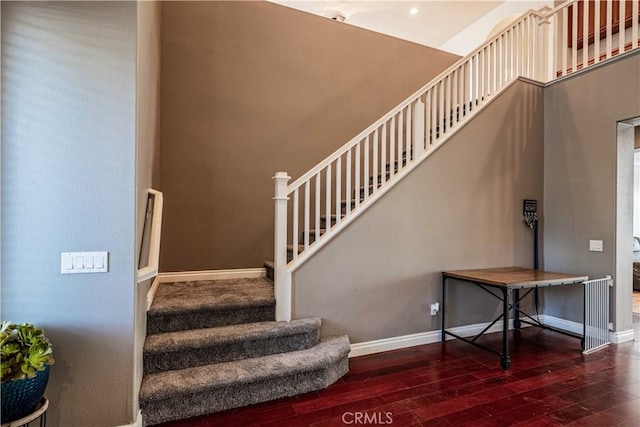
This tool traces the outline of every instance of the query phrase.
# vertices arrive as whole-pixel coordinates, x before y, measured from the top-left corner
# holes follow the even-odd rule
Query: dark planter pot
[[[25,417],[33,412],[44,395],[48,380],[50,367],[46,366],[44,371],[37,371],[35,378],[12,381],[7,381],[1,384],[1,423],[7,423]]]

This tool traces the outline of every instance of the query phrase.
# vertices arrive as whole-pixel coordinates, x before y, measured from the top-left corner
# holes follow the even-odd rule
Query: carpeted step
[[[238,360],[307,349],[316,345],[319,339],[320,318],[310,318],[284,322],[262,322],[194,330],[173,332],[150,335],[145,342],[143,356],[145,374],[227,362]]]
[[[348,371],[348,354],[350,350],[348,336],[324,338],[317,346],[310,349],[243,360],[146,375],[143,380],[140,391],[139,400],[145,426],[181,419],[296,395],[325,388],[336,381]]]
[[[215,280],[167,283],[161,284],[155,296],[152,304],[147,314],[147,335],[184,330],[218,327],[243,323],[271,321],[275,320],[275,301],[272,281],[265,278],[245,278],[243,279]]]

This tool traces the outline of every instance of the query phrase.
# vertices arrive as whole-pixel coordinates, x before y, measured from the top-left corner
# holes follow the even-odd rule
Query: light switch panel
[[[108,252],[70,252],[70,253],[61,253],[61,274],[93,273],[108,272]]]
[[[603,250],[603,241],[601,240],[590,240],[589,243],[589,250],[591,251],[602,252]]]

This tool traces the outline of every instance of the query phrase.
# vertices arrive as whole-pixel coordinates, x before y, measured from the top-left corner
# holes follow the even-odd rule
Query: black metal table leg
[[[445,311],[446,301],[445,297],[446,293],[445,292],[447,276],[443,276],[442,283],[442,296],[441,313],[442,317],[441,324],[441,339],[443,343],[446,341],[445,326]]]
[[[513,295],[514,311],[514,329],[520,329],[521,326],[519,313],[520,303],[520,290],[518,289],[514,289]]]
[[[503,335],[502,352],[500,360],[502,369],[506,370],[510,367],[509,344],[508,336],[509,316],[509,298],[510,290],[506,287],[503,291]]]

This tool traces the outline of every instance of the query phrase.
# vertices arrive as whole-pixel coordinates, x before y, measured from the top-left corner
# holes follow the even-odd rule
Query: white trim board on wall
[[[173,272],[159,273],[153,282],[147,295],[147,311],[149,310],[158,288],[161,283],[188,281],[211,280],[266,277],[266,268],[251,268],[249,269],[208,270],[200,271]]]

